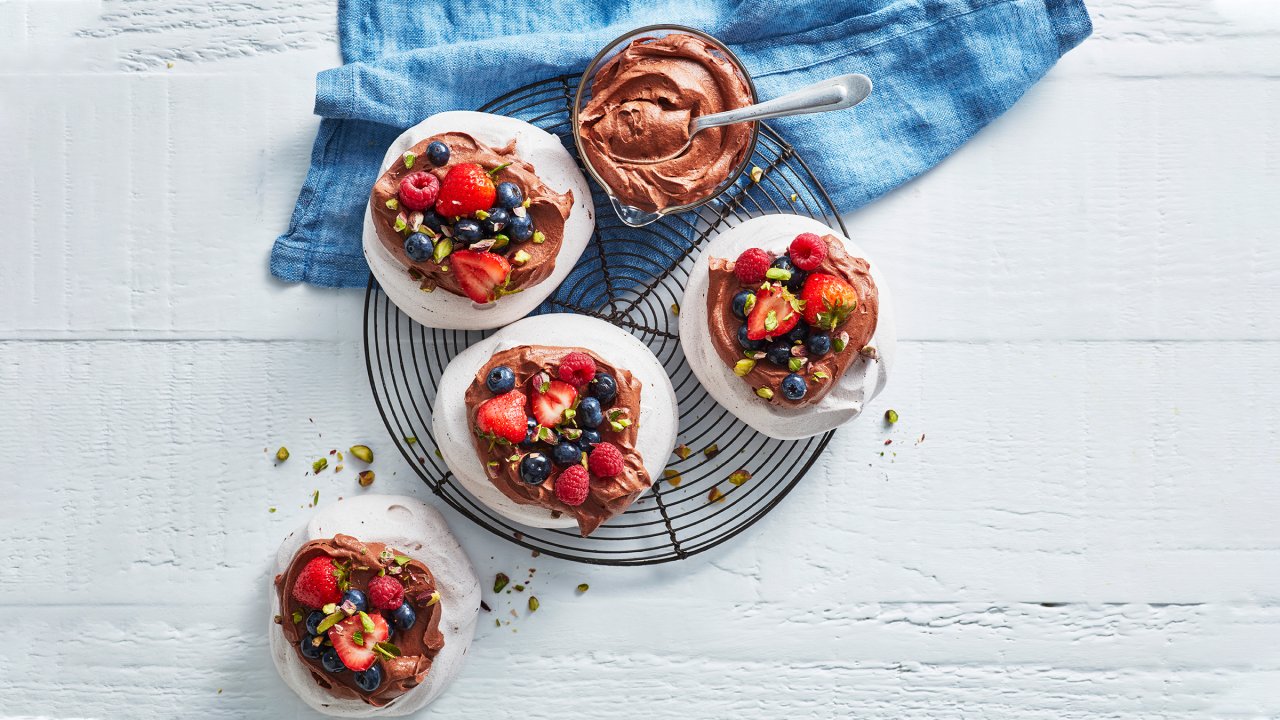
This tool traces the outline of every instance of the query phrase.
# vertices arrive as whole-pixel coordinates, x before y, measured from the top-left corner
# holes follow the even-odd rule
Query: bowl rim
[[[752,75],[739,57],[724,43],[708,33],[693,27],[677,24],[654,24],[636,28],[616,37],[601,48],[591,60],[579,78],[571,109],[570,124],[576,150],[582,165],[592,179],[609,194],[610,199],[616,202],[610,185],[601,178],[585,152],[580,132],[579,114],[583,106],[587,87],[608,53],[619,45],[659,31],[667,31],[689,34],[703,39],[725,55],[737,69],[745,81],[753,104],[760,102]],[[702,198],[690,203],[660,208],[653,211],[656,216],[650,223],[668,215],[682,213],[700,206],[720,196],[736,183],[747,169],[755,152],[760,132],[760,121],[751,121],[751,138],[741,162],[715,189]]]

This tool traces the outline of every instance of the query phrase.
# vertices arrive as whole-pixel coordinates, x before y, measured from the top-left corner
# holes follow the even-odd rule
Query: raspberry
[[[340,602],[342,598],[332,559],[327,556],[318,556],[308,561],[299,574],[290,593],[299,602],[309,607],[320,608],[327,604]]]
[[[743,284],[753,285],[763,282],[773,259],[767,251],[757,248],[749,248],[742,253],[735,262],[734,273]]]
[[[368,582],[367,594],[370,605],[375,609],[386,610],[395,610],[403,604],[404,596],[404,587],[399,581],[390,576],[375,576]]]
[[[827,247],[823,239],[813,233],[802,233],[795,238],[790,245],[789,252],[792,262],[795,267],[805,271],[815,270],[820,265],[827,255]]]
[[[590,482],[587,470],[580,465],[573,465],[564,469],[555,480],[554,491],[557,498],[568,506],[579,506],[584,502],[588,495],[590,487]]]
[[[623,457],[620,451],[614,444],[607,442],[602,442],[593,449],[588,458],[588,464],[591,472],[601,478],[613,477],[621,473],[624,467]]]
[[[440,186],[440,180],[433,174],[419,171],[410,174],[402,179],[399,188],[399,200],[402,205],[412,210],[424,210],[432,205],[436,201]]]
[[[571,352],[562,359],[559,366],[558,375],[561,380],[579,387],[589,382],[594,378],[596,370],[595,362],[590,356],[580,352]]]

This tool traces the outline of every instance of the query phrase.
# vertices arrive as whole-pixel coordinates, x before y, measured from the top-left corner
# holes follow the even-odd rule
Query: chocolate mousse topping
[[[433,660],[444,646],[444,638],[439,628],[444,599],[428,605],[437,586],[431,571],[422,563],[413,559],[402,565],[394,558],[405,548],[391,549],[381,543],[360,541],[353,537],[339,534],[333,538],[310,541],[300,549],[283,575],[276,575],[275,582],[282,610],[280,623],[286,640],[291,643],[299,659],[309,667],[316,683],[338,698],[359,699],[373,706],[383,706],[420,684],[431,669]],[[306,634],[305,617],[314,610],[292,598],[292,590],[299,574],[310,560],[324,555],[348,567],[347,580],[353,588],[364,589],[381,570],[392,572],[405,586],[404,600],[417,612],[417,621],[408,631],[394,630],[390,641],[401,650],[398,658],[377,660],[383,667],[383,682],[370,694],[355,685],[355,672],[327,673],[320,661],[306,658],[299,649],[299,642]],[[303,622],[292,622],[296,612]]]
[[[828,251],[822,263],[813,271],[834,275],[848,282],[855,289],[858,298],[856,307],[846,320],[831,332],[833,339],[848,334],[842,350],[834,350],[821,357],[809,357],[802,371],[808,382],[808,392],[798,401],[790,401],[777,391],[783,379],[790,373],[790,369],[761,360],[742,379],[755,389],[765,387],[775,390],[767,402],[776,405],[798,407],[820,402],[872,338],[876,328],[879,304],[878,293],[866,259],[850,256],[840,240],[831,234],[823,238]],[[731,368],[746,357],[737,340],[737,329],[743,322],[734,317],[730,309],[733,296],[742,289],[753,289],[739,281],[734,272],[734,260],[712,257],[709,261],[709,284],[707,302],[707,315],[711,341],[722,361]]]
[[[562,194],[553,191],[537,177],[535,167],[518,156],[516,138],[500,148],[489,146],[462,132],[448,132],[427,137],[408,151],[416,157],[411,167],[407,167],[403,158],[395,161],[373,186],[370,203],[377,235],[388,251],[407,267],[411,277],[420,283],[421,288],[428,291],[440,288],[457,295],[464,295],[456,273],[448,272],[449,257],[438,262],[431,258],[416,263],[405,253],[404,242],[413,229],[413,211],[387,202],[397,198],[401,180],[412,173],[423,171],[432,173],[442,181],[450,168],[460,163],[475,163],[488,170],[510,163],[492,176],[495,183],[512,182],[519,186],[529,203],[527,211],[542,238],[511,245],[505,253],[510,260],[519,249],[530,256],[524,263],[513,262],[507,289],[513,291],[532,286],[548,277],[552,273],[563,238],[565,224],[574,203],[572,190]],[[438,139],[450,148],[449,162],[436,168],[428,161],[426,147]],[[404,223],[405,230],[397,231],[397,219]],[[455,250],[463,246],[455,243]]]
[[[751,144],[754,123],[741,123],[704,130],[694,136],[691,146],[678,156],[653,164],[635,164],[635,160],[654,160],[674,154],[689,140],[689,128],[692,118],[751,105],[754,95],[732,61],[704,38],[678,32],[661,38],[638,38],[602,66],[591,83],[592,96],[580,116],[579,133],[590,165],[620,200],[629,205],[650,211],[697,202],[706,198],[742,164]]]
[[[529,450],[507,444],[495,444],[473,435],[476,452],[489,478],[502,493],[517,503],[542,506],[557,514],[570,514],[577,519],[582,537],[588,536],[603,523],[626,510],[652,483],[636,447],[638,432],[642,383],[626,370],[611,365],[587,348],[522,345],[496,353],[476,374],[464,397],[470,427],[475,427],[478,406],[493,395],[484,384],[489,371],[500,365],[510,367],[515,375],[517,389],[526,388],[531,378],[544,372],[555,378],[557,365],[566,354],[576,351],[587,354],[595,361],[597,369],[613,376],[617,386],[616,398],[607,410],[624,410],[630,424],[619,431],[612,429],[607,421],[598,427],[604,441],[616,445],[621,452],[624,465],[622,472],[611,478],[591,477],[589,494],[581,505],[574,507],[559,501],[554,492],[554,475],[541,484],[529,485],[520,478],[520,458]]]

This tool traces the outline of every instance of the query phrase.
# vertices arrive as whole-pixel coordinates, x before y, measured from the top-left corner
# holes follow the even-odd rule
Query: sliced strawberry
[[[804,315],[806,322],[815,327],[829,331],[841,326],[856,307],[858,299],[856,291],[852,286],[841,278],[825,273],[812,273],[807,277],[801,292],[801,298],[804,303]]]
[[[482,304],[494,301],[504,293],[506,283],[511,271],[511,265],[504,256],[485,251],[459,250],[450,255],[450,263],[465,294],[473,301]]]
[[[577,390],[573,385],[559,380],[544,380],[536,375],[534,382],[542,381],[542,384],[531,388],[532,396],[532,414],[539,424],[549,428],[557,426],[565,422],[564,412],[572,408],[577,398]]]
[[[344,665],[352,671],[360,672],[369,669],[374,663],[377,657],[373,649],[374,644],[387,640],[390,634],[388,623],[380,613],[370,613],[365,615],[354,615],[333,626],[328,632],[329,639]],[[372,626],[372,631],[365,628],[364,620],[367,616]],[[361,643],[356,642],[358,632]]]
[[[796,326],[801,316],[797,308],[798,301],[784,286],[773,284],[756,291],[756,302],[747,318],[747,336],[752,340],[772,339],[786,334]]]
[[[527,430],[526,395],[518,390],[512,390],[501,395],[488,399],[477,408],[476,422],[478,431],[485,436],[502,438],[512,443],[517,443],[524,440]]]

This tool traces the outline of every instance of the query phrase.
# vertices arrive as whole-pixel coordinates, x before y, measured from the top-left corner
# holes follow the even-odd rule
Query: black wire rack
[[[396,446],[437,497],[480,526],[519,545],[555,557],[602,565],[646,565],[680,560],[715,547],[744,531],[776,506],[803,477],[827,445],[833,433],[798,441],[779,441],[759,434],[713,401],[690,371],[679,344],[677,308],[699,247],[717,233],[755,216],[785,212],[810,216],[844,233],[845,228],[829,197],[795,150],[763,123],[751,162],[761,173],[746,173],[720,197],[695,209],[638,229],[621,224],[602,189],[592,184],[597,223],[595,233],[577,268],[539,312],[574,312],[600,318],[626,329],[646,343],[667,370],[678,398],[679,443],[661,478],[625,512],[583,539],[575,529],[546,529],[521,526],[488,508],[463,488],[439,456],[430,427],[438,380],[452,357],[490,332],[424,328],[399,310],[371,278],[365,298],[364,346],[369,379],[377,407]],[[569,119],[578,77],[562,76],[517,89],[481,107],[481,111],[517,117],[559,136],[576,159]]]

